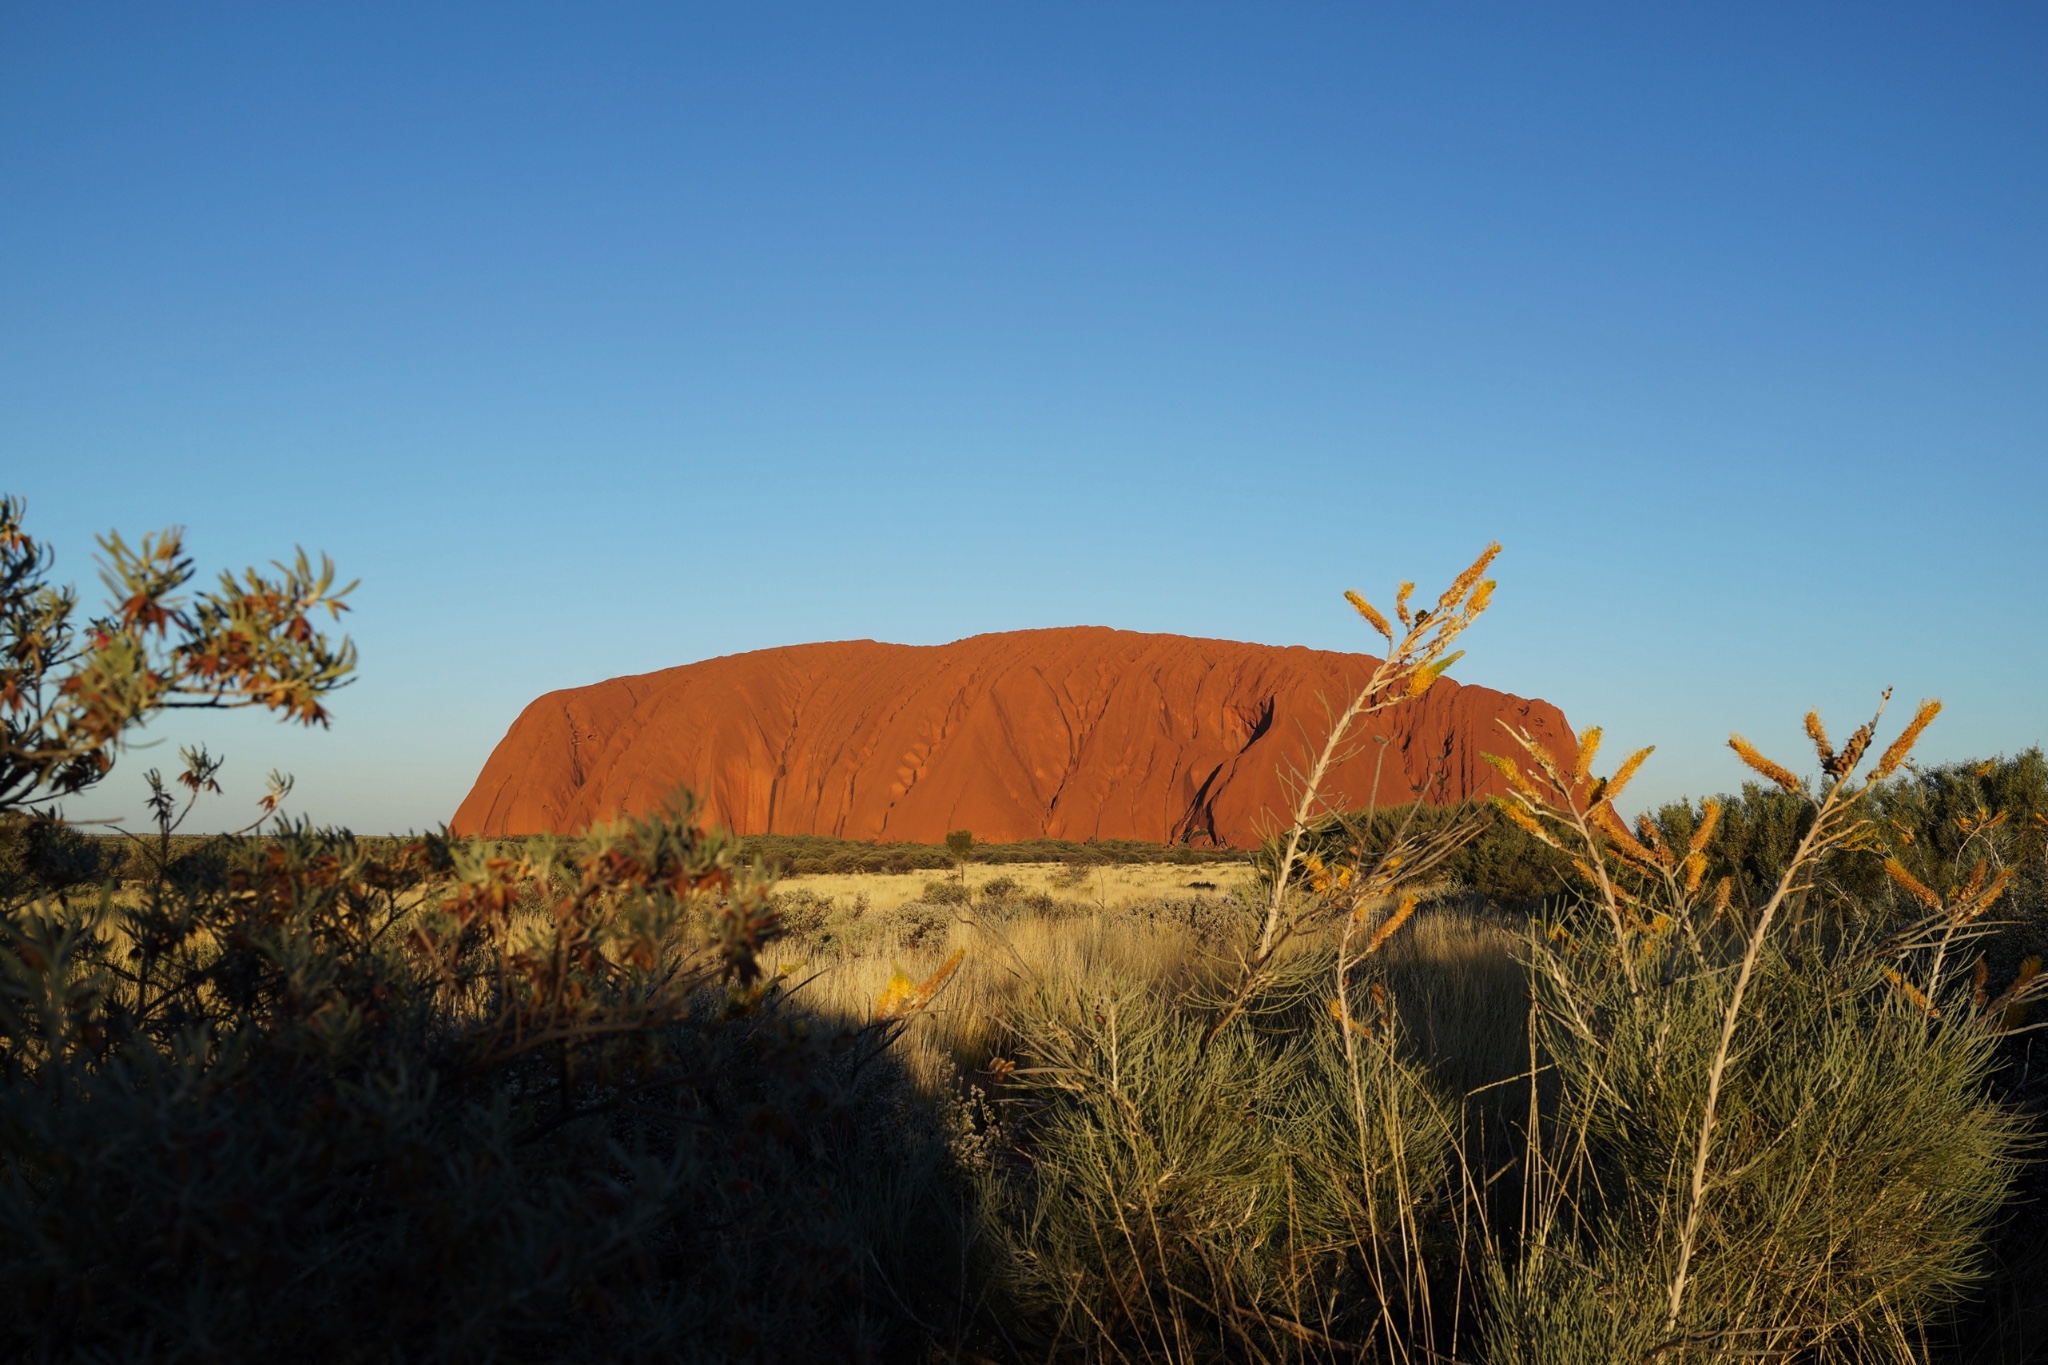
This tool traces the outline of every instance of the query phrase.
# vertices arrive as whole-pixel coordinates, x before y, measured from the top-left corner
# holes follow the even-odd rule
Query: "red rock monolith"
[[[1250,845],[1285,821],[1288,802],[1282,771],[1325,737],[1328,705],[1342,706],[1378,663],[1371,656],[1085,627],[986,634],[935,647],[852,641],[766,649],[551,693],[528,705],[492,754],[451,824],[457,835],[572,833],[594,822],[656,809],[678,785],[695,791],[714,820],[742,834],[773,832],[932,843],[963,827],[986,843],[1045,837]],[[1410,800],[1459,801],[1504,790],[1481,753],[1510,751],[1500,721],[1526,730],[1561,755],[1577,751],[1569,724],[1554,705],[1448,680],[1364,724],[1325,789],[1347,806]]]

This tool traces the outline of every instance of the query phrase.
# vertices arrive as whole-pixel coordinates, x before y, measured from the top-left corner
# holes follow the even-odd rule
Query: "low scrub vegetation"
[[[1510,794],[1492,808],[1333,810],[1320,781],[1362,718],[1427,692],[1491,597],[1487,554],[1425,610],[1352,603],[1386,641],[1386,659],[1298,768],[1285,827],[1243,883],[1113,904],[1072,882],[961,875],[949,847],[912,901],[887,908],[774,882],[772,870],[854,851],[739,842],[704,827],[686,799],[658,817],[559,841],[358,840],[268,816],[260,836],[177,837],[220,765],[196,750],[168,781],[151,773],[156,829],[125,841],[121,864],[47,805],[106,773],[122,731],[172,696],[269,705],[306,722],[353,656],[293,624],[331,596],[322,577],[299,573],[262,612],[176,614],[177,560],[146,541],[124,606],[132,648],[64,643],[69,600],[36,587],[37,552],[10,522],[9,715],[0,822],[0,1336],[18,1360],[1458,1361],[1462,1362],[2025,1360],[2040,1342],[2043,1264],[2016,1211],[2032,1196],[2042,1085],[2030,1050],[2048,895],[2041,755],[1920,771],[1908,760],[1936,705],[1887,730],[1880,715],[1837,744],[1813,715],[1810,777],[1734,740],[1757,786],[1624,822],[1616,805],[1647,754],[1601,772],[1597,729],[1564,754],[1504,732],[1495,760]]]

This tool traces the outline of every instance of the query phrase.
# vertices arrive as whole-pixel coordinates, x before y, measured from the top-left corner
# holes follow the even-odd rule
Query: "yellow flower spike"
[[[1683,860],[1681,866],[1684,873],[1684,888],[1688,896],[1696,894],[1702,881],[1707,865],[1706,856],[1701,852],[1691,852]]]
[[[1483,752],[1480,758],[1503,775],[1513,789],[1532,799],[1541,800],[1541,794],[1538,789],[1512,760],[1506,756]]]
[[[1467,607],[1469,614],[1476,616],[1486,610],[1497,585],[1495,580],[1483,580],[1477,587]]]
[[[1414,622],[1413,614],[1408,606],[1408,600],[1416,586],[1413,582],[1404,582],[1399,585],[1397,593],[1396,612],[1404,627],[1411,627]]]
[[[1631,781],[1654,750],[1655,746],[1649,746],[1631,755],[1607,781],[1603,799],[1611,801],[1617,798],[1624,787]]]
[[[1603,732],[1602,727],[1595,726],[1586,731],[1581,740],[1573,771],[1574,787],[1584,784],[1588,779],[1592,763],[1601,743]]]
[[[1745,738],[1739,734],[1730,734],[1729,747],[1735,751],[1745,764],[1789,793],[1803,796],[1804,790],[1796,776],[1760,752]]]
[[[1937,699],[1930,698],[1922,701],[1905,729],[1884,752],[1872,774],[1872,780],[1881,780],[1891,775],[1906,759],[1922,734],[1942,710],[1942,703]]]
[[[1456,651],[1435,663],[1419,667],[1410,677],[1407,688],[1407,695],[1412,698],[1424,695],[1442,675],[1463,656],[1464,650]]]
[[[1355,591],[1346,591],[1345,597],[1363,619],[1391,643],[1393,639],[1393,632],[1385,617],[1366,599]]]
[[[915,994],[916,985],[899,964],[895,969],[875,1005],[874,1014],[877,1019],[895,1018],[904,1004]]]
[[[1717,885],[1714,910],[1716,914],[1722,913],[1728,910],[1732,901],[1732,877],[1724,876]]]
[[[1555,846],[1553,839],[1540,823],[1520,806],[1502,798],[1494,798],[1494,803],[1498,809],[1519,827],[1546,843]]]
[[[1440,597],[1438,603],[1439,611],[1450,608],[1462,600],[1467,592],[1478,582],[1488,566],[1501,552],[1502,546],[1497,541],[1491,543],[1469,567],[1458,575]]]
[[[916,983],[897,965],[876,1004],[874,1016],[878,1019],[895,1019],[925,1009],[964,961],[964,949],[955,952],[921,983]]]

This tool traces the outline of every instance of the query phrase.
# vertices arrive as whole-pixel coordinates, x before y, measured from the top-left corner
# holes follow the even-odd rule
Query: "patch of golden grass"
[[[1024,893],[1045,892],[1063,900],[1083,902],[1102,910],[1114,910],[1132,904],[1209,888],[1222,895],[1250,884],[1255,872],[1249,863],[1239,861],[1208,864],[1107,864],[1084,868],[1060,863],[968,865],[965,884],[973,890],[1000,879],[1009,879]],[[871,910],[885,913],[922,897],[927,883],[951,877],[946,872],[920,871],[905,873],[831,873],[785,876],[776,885],[783,892],[801,890],[846,903],[864,895]]]

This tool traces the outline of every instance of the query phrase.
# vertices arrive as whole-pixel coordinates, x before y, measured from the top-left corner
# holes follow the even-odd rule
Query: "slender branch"
[[[1724,1017],[1714,1058],[1709,1069],[1707,1090],[1692,1165],[1687,1213],[1681,1229],[1678,1260],[1670,1288],[1665,1332],[1675,1332],[1682,1308],[1704,1203],[1704,1194],[1721,1087],[1745,996],[1774,918],[1794,890],[1808,862],[1831,841],[1828,828],[1847,783],[1846,775],[1830,786],[1813,823],[1799,843],[1791,861],[1761,913],[1749,939]]]

